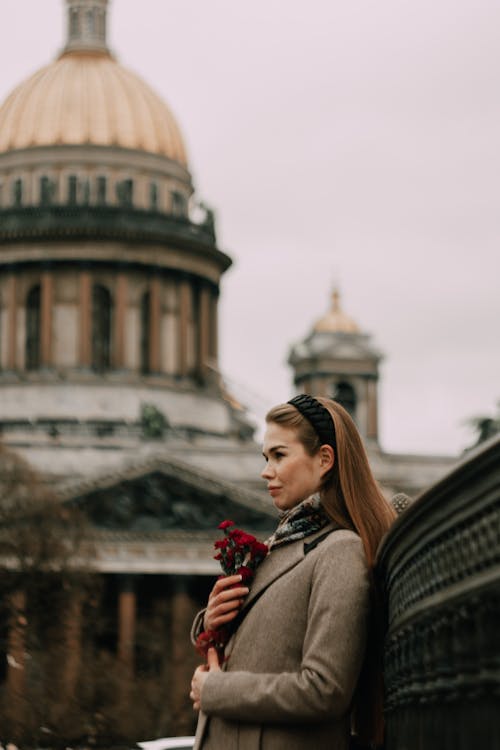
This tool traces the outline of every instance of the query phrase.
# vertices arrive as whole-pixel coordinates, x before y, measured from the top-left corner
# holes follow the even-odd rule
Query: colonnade
[[[190,642],[189,634],[193,618],[199,606],[190,589],[189,582],[181,576],[173,576],[164,597],[168,612],[164,626],[164,639],[168,647],[161,654],[162,665],[157,680],[168,679],[169,689],[169,705],[165,707],[171,719],[173,732],[189,734],[192,730],[192,712],[188,694],[192,672],[199,659]],[[51,653],[49,681],[58,686],[62,706],[76,698],[84,659],[85,602],[81,592],[75,591],[66,601],[64,611],[53,614],[59,620],[57,642],[42,644],[44,652]],[[30,669],[39,675],[41,667],[36,661],[36,655],[29,655],[28,630],[31,625],[27,616],[28,603],[24,591],[18,590],[11,594],[7,641],[7,670],[4,691],[6,701],[5,708],[11,722],[22,725],[29,705]],[[129,575],[117,576],[117,591],[115,617],[115,655],[123,689],[118,699],[125,705],[130,699],[129,691],[137,671],[136,657],[137,647],[136,636],[141,617],[138,599],[142,579]],[[159,634],[151,633],[149,638],[154,639]]]
[[[162,330],[163,301],[162,296],[165,279],[174,285],[176,298],[175,311],[175,351],[167,374],[181,377],[195,374],[206,375],[207,362],[217,360],[217,316],[218,290],[213,283],[185,274],[169,276],[154,272],[148,275],[142,274],[140,282],[129,269],[113,272],[111,283],[104,286],[109,290],[112,307],[111,328],[109,332],[111,356],[107,369],[120,370],[138,370],[154,374],[166,372],[164,348],[166,344]],[[18,326],[26,326],[26,315],[21,316],[21,311],[26,308],[26,280],[14,271],[7,275],[4,283],[3,304],[5,320],[1,330],[7,341],[2,349],[4,361],[0,363],[2,369],[14,371],[26,369]],[[39,332],[39,367],[61,369],[54,340],[55,336],[54,316],[58,283],[64,283],[57,269],[48,268],[36,276],[30,271],[30,284],[40,284]],[[76,312],[73,335],[76,342],[76,358],[73,367],[92,370],[93,325],[92,316],[92,290],[95,283],[100,283],[101,274],[89,268],[80,268],[76,273],[77,298],[73,302]],[[138,334],[147,337],[146,363],[136,356],[136,367],[131,367],[130,336],[127,331],[127,318],[132,291],[137,298],[136,287],[138,283],[142,284],[147,300],[147,330]],[[139,350],[140,344],[135,342],[135,350]],[[27,334],[25,329],[23,342]]]

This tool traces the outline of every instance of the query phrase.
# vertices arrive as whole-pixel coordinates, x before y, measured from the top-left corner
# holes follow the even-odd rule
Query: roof
[[[0,108],[0,152],[42,146],[67,145],[87,145],[112,146],[143,151],[161,155],[186,166],[187,158],[182,136],[174,117],[162,99],[138,76],[120,65],[108,51],[66,51],[53,63],[42,68],[14,89]]]

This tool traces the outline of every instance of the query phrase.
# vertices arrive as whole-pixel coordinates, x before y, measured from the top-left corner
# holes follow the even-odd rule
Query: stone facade
[[[244,409],[228,394],[218,370],[218,303],[220,279],[232,261],[217,245],[213,212],[196,198],[180,130],[168,108],[146,84],[116,62],[106,46],[106,0],[68,0],[68,40],[61,57],[16,89],[0,108],[0,427],[3,443],[24,457],[38,472],[61,506],[80,509],[90,522],[92,548],[92,575],[107,622],[105,634],[96,635],[90,651],[131,680],[140,664],[148,663],[153,694],[171,685],[158,726],[171,733],[191,731],[193,722],[187,692],[194,657],[188,638],[190,618],[205,599],[217,570],[212,548],[218,522],[228,516],[263,539],[275,526],[276,514],[261,482],[262,456]],[[338,296],[331,311],[306,340],[293,347],[290,358],[297,390],[337,397],[351,410],[365,440],[374,471],[388,496],[401,491],[414,495],[434,482],[453,462],[449,457],[387,455],[378,442],[377,406],[378,352],[364,333],[340,311]],[[88,611],[81,599],[68,597],[59,614],[62,670],[58,678],[63,694],[75,697],[84,662]],[[33,667],[26,659],[25,612],[30,605],[22,590],[15,592],[11,618],[5,624],[8,661],[3,683],[16,716]],[[153,621],[163,635],[146,659],[142,658]],[[119,697],[125,714],[134,697],[125,693]]]

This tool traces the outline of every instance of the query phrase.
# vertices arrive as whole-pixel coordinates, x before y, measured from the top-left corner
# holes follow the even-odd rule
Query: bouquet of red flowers
[[[224,576],[241,575],[242,579],[241,583],[248,586],[254,576],[257,566],[266,556],[268,552],[268,547],[253,536],[235,527],[234,521],[227,520],[219,524],[218,528],[224,531],[224,537],[213,544],[218,553],[213,557],[220,562]],[[200,632],[196,642],[196,647],[201,656],[206,656],[208,649],[213,646],[222,660],[225,646],[231,634],[231,622],[227,625],[215,631],[211,630]]]

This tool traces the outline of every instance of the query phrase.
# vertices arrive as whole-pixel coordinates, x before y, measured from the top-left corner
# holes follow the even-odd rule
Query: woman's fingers
[[[204,618],[204,625],[205,629],[213,630],[217,628],[217,626],[228,622],[236,617],[243,602],[243,599],[235,599],[217,606],[207,607]]]
[[[249,590],[247,587],[239,587],[227,591],[223,591],[209,599],[207,606],[207,608],[214,609],[214,608],[223,607],[227,605],[234,606],[234,602],[238,606],[242,598],[243,598],[248,594]]]
[[[235,586],[235,583],[240,583],[240,576],[230,576],[224,579],[220,579],[215,585],[209,598],[206,611],[204,617],[204,627],[208,630],[214,630],[235,618],[243,602],[244,597],[250,592],[247,586]],[[227,581],[236,588],[229,588],[228,585],[222,585]]]
[[[226,589],[241,583],[242,579],[242,575],[233,575],[231,576],[224,576],[218,579],[215,584],[209,596],[209,599],[219,594]]]
[[[240,609],[234,609],[229,613],[225,615],[219,616],[213,618],[205,616],[205,630],[218,630],[219,628],[235,619]]]
[[[209,668],[207,664],[201,665],[195,670],[191,683],[190,699],[193,701],[193,706],[194,710],[200,710],[201,690]]]

